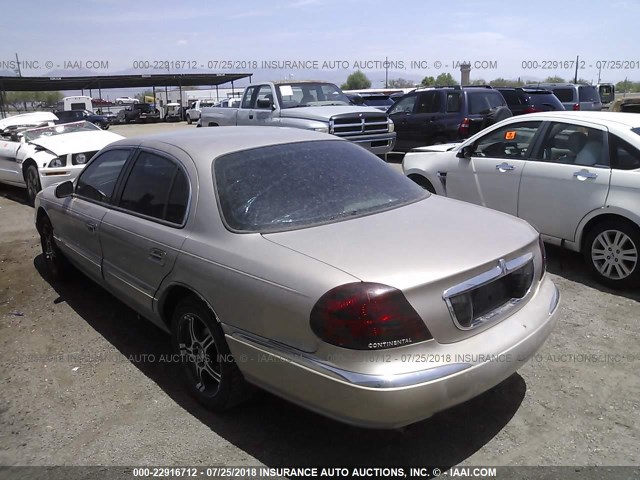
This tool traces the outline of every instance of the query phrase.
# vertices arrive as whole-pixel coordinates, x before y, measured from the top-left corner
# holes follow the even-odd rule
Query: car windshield
[[[386,163],[361,147],[350,142],[337,140],[328,140],[286,144],[264,147],[233,153],[217,158],[213,164],[214,179],[222,215],[227,226],[234,231],[268,233],[298,229],[356,218],[396,208],[425,198],[429,194],[409,179],[390,169]]]
[[[312,82],[303,82],[299,83],[278,84],[278,95],[281,108],[291,108],[312,106],[335,105],[350,105],[351,103],[346,95],[334,84],[320,82],[316,83]]]
[[[24,132],[24,137],[26,141],[32,141],[42,137],[48,137],[71,133],[90,131],[100,131],[100,128],[89,122],[82,121],[71,123],[44,127],[35,129],[31,129]]]

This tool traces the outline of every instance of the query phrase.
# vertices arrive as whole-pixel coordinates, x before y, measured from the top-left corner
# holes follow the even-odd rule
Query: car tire
[[[511,117],[513,116],[511,110],[507,107],[501,106],[487,115],[484,122],[485,126],[489,126]]]
[[[599,223],[590,230],[586,236],[583,245],[583,255],[592,275],[605,285],[617,289],[633,287],[640,285],[640,228],[631,222],[620,220],[610,220]]]
[[[246,400],[250,395],[252,390],[245,380],[230,352],[221,327],[214,314],[203,301],[194,296],[189,296],[178,302],[172,316],[172,341],[175,353],[180,356],[182,378],[189,392],[202,404],[215,411],[223,411],[233,407]]]
[[[41,184],[37,167],[32,164],[27,169],[25,175],[25,182],[27,187],[27,191],[28,201],[29,205],[33,207],[35,202],[36,195],[41,189]]]
[[[117,101],[117,103],[116,101],[117,105],[121,105],[124,103],[121,101]]]
[[[191,125],[192,124],[192,120],[190,116],[188,114],[186,118],[187,124]]]
[[[42,252],[48,272],[53,280],[60,281],[66,280],[72,276],[73,268],[67,259],[58,247],[53,234],[54,230],[49,218],[45,215],[40,221],[38,231],[39,229]]]

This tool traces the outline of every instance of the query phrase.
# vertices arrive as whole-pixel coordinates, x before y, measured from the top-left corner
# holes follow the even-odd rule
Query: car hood
[[[65,154],[100,150],[105,146],[111,143],[124,138],[123,136],[111,132],[99,131],[92,131],[90,132],[76,132],[58,135],[52,137],[40,138],[30,141],[29,143],[46,149],[59,156]]]
[[[462,142],[455,142],[457,143],[452,143],[433,145],[415,148],[411,151],[416,152],[443,152],[458,149],[462,144]]]
[[[316,227],[287,232],[264,234],[265,239],[330,265],[364,281],[381,283],[403,289],[442,280],[502,258],[537,241],[538,232],[524,221],[503,213],[452,199],[432,195],[421,201],[385,212]]]
[[[351,106],[343,106],[329,105],[325,106],[317,106],[282,109],[279,115],[284,118],[300,118],[324,121],[328,122],[330,118],[336,115],[347,114],[372,113],[377,115],[381,115],[381,111],[373,107]]]
[[[51,112],[34,112],[30,113],[16,115],[0,120],[0,130],[4,130],[10,127],[23,126],[36,126],[43,123],[55,121],[59,119]]]

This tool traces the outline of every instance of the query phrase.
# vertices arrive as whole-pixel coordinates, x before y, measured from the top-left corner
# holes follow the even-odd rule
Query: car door
[[[435,122],[439,119],[439,115],[441,103],[440,98],[441,98],[440,91],[426,91],[418,94],[417,99],[417,104],[413,114],[405,116],[403,120],[406,126],[408,145],[413,148],[432,144],[437,134],[438,124]]]
[[[186,237],[183,228],[186,218],[191,189],[189,178],[184,167],[173,156],[153,150],[142,149],[132,163],[131,168],[122,184],[115,207],[106,214],[101,225],[101,240],[103,252],[103,274],[106,285],[132,307],[142,313],[152,311],[154,296],[161,282],[172,269],[180,249]]]
[[[401,151],[413,148],[412,142],[411,127],[409,119],[414,113],[418,98],[417,93],[412,93],[406,95],[396,102],[390,109],[388,113],[389,117],[393,120],[396,134],[396,140],[395,149]]]
[[[253,125],[253,109],[257,95],[258,90],[261,86],[254,86],[246,88],[245,94],[243,98],[241,106],[237,112],[237,125]]]
[[[16,136],[11,139],[0,139],[0,181],[14,184],[18,183],[20,184],[24,183],[21,170],[16,160],[18,152],[27,145]]]
[[[543,121],[514,122],[493,130],[477,139],[472,145],[472,153],[470,158],[456,158],[457,164],[446,173],[446,188],[447,196],[501,211],[513,215],[517,215],[519,185],[523,169]]]
[[[588,213],[605,205],[609,189],[611,172],[607,142],[607,129],[588,123],[551,122],[545,129],[544,138],[525,166],[521,181],[518,205],[518,216],[528,221],[544,234],[561,239],[573,241],[579,223]]]
[[[57,243],[72,262],[78,266],[84,273],[95,281],[102,284],[102,251],[100,239],[101,222],[109,208],[118,179],[133,148],[118,148],[103,152],[88,164],[77,179],[74,190],[74,195],[63,199],[60,207],[51,211],[50,216],[53,225]]]

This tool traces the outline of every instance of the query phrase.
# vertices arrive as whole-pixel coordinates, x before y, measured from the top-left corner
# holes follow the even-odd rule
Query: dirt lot
[[[22,190],[0,185],[0,465],[172,465],[176,464],[293,466],[307,464],[334,466],[357,465],[638,465],[640,461],[639,292],[610,292],[587,278],[578,255],[549,248],[549,272],[563,294],[559,324],[537,357],[518,373],[480,397],[416,425],[395,431],[371,431],[348,427],[306,411],[265,393],[259,393],[250,403],[221,416],[207,411],[181,391],[174,365],[160,361],[162,355],[170,352],[169,338],[87,279],[81,278],[65,284],[54,283],[47,277],[32,214]],[[192,126],[162,125],[113,127],[113,131],[128,135]]]

